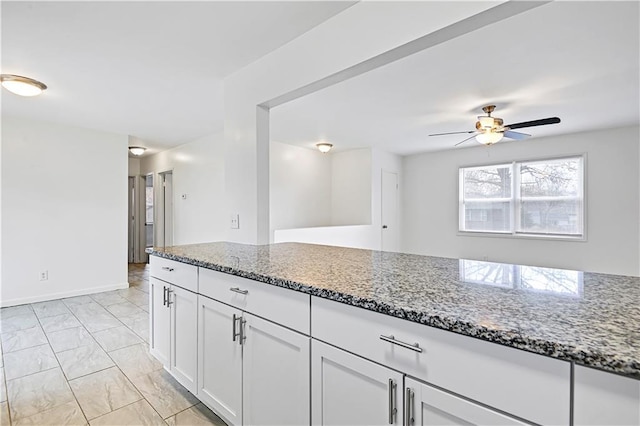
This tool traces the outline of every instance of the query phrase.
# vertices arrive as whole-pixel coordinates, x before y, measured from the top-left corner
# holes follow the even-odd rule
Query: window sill
[[[560,241],[583,242],[587,241],[586,235],[577,236],[559,235],[532,234],[520,233],[485,232],[480,231],[458,231],[456,236],[471,237],[505,238],[510,239],[525,239],[549,241]]]

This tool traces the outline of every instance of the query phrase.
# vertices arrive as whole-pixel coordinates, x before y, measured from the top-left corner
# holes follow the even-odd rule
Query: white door
[[[197,294],[191,292],[176,286],[172,286],[170,292],[169,299],[169,303],[171,307],[171,349],[170,370],[174,377],[186,388],[191,392],[197,394],[197,341],[198,309]]]
[[[402,399],[403,379],[402,374],[341,350],[312,339],[312,424],[317,425],[403,425]]]
[[[245,425],[308,425],[310,421],[310,338],[273,323],[245,313],[245,338],[243,352],[243,421]]]
[[[398,215],[397,211],[398,207],[398,177],[397,173],[382,170],[382,182],[381,199],[382,209],[381,213],[382,223],[382,250],[396,252],[399,250],[399,238]]]
[[[169,366],[170,349],[171,339],[170,341],[171,320],[170,309],[167,304],[167,293],[171,285],[153,277],[150,277],[149,282],[150,286],[149,290],[150,310],[150,353],[156,358],[165,366]]]
[[[203,296],[198,295],[198,398],[212,409],[230,425],[242,425],[242,348],[239,333],[239,327],[242,320],[241,311]]]
[[[407,377],[405,381],[405,416],[409,417],[408,425],[434,426],[459,425],[527,425],[526,423],[474,403]]]
[[[135,200],[136,196],[135,191],[135,177],[129,175],[128,182],[128,263],[134,263],[135,243],[136,240],[135,235],[135,217],[136,219],[135,209],[136,205]]]

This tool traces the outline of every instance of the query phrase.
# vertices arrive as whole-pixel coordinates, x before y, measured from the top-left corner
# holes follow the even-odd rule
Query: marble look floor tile
[[[31,416],[19,419],[13,422],[13,426],[56,426],[63,425],[76,426],[87,425],[88,423],[80,407],[77,402],[74,400],[52,408]]]
[[[95,302],[88,296],[77,296],[75,297],[74,297],[62,299],[60,300],[68,307],[84,304]]]
[[[79,326],[49,333],[47,335],[50,344],[55,353],[77,348],[83,346],[92,345],[96,343],[91,335],[83,326]]]
[[[147,304],[149,303],[149,295],[146,293],[133,287],[127,289],[119,290],[121,296],[130,302],[136,305]]]
[[[115,290],[111,291],[92,294],[89,296],[95,301],[104,306],[125,302],[126,300],[119,295],[119,290]]]
[[[42,318],[54,316],[64,314],[69,314],[70,312],[66,305],[60,300],[52,300],[54,301],[49,301],[31,304],[35,313],[38,318]]]
[[[89,304],[77,305],[70,308],[79,321],[85,326],[89,332],[95,332],[119,326],[123,324],[98,303],[93,302]]]
[[[14,422],[20,419],[34,415],[69,402],[75,401],[73,394],[62,372],[58,367],[50,370],[45,371],[31,375],[7,381],[8,399],[10,404],[12,421]]]
[[[4,402],[0,402],[0,425],[7,425],[7,426],[11,424],[10,419],[9,411],[8,407],[8,403],[6,401]]]
[[[7,381],[20,377],[36,373],[42,371],[58,367],[58,362],[53,352],[48,344],[41,345],[4,354],[4,360],[5,362],[4,371]]]
[[[70,381],[69,383],[86,417],[90,420],[142,399],[141,395],[124,375],[117,367],[113,367]]]
[[[143,343],[143,340],[134,333],[126,326],[122,325],[123,326],[108,329],[93,333],[93,336],[97,342],[101,345],[104,350],[108,352],[136,344]]]
[[[197,398],[188,391],[181,385],[168,373],[164,370],[158,370],[151,373],[132,378],[132,381],[136,387],[157,412],[164,418],[174,415],[198,403]]]
[[[109,354],[114,361],[129,379],[139,375],[144,375],[163,368],[162,364],[151,355],[150,355],[147,344],[139,344],[109,352]]]
[[[91,426],[130,426],[137,425],[146,426],[167,425],[164,421],[152,407],[144,399],[102,416],[90,421]]]
[[[33,310],[31,305],[21,305],[9,307],[4,308],[0,309],[0,320],[7,319],[17,315],[33,314]]]
[[[48,343],[47,339],[40,325],[26,329],[2,333],[0,336],[2,343],[3,351],[7,353],[23,349]]]
[[[149,285],[148,280],[144,280],[143,282],[134,284],[133,287],[143,292],[148,294],[149,292]]]
[[[0,319],[0,332],[3,333],[26,329],[34,327],[39,325],[38,320],[33,311],[20,314],[11,314],[10,316]]]
[[[7,400],[6,386],[5,383],[4,369],[0,367],[0,402],[3,402]]]
[[[125,317],[121,318],[122,323],[123,323],[146,342],[149,342],[150,332],[150,320],[148,312],[140,312],[140,313],[130,317]]]
[[[81,325],[74,315],[70,313],[64,314],[42,318],[39,320],[43,328],[46,333],[49,333],[66,329],[74,327],[77,327]]]
[[[83,346],[77,348],[57,353],[58,360],[68,380],[70,380],[101,370],[114,366],[114,364],[110,357],[106,354],[98,344]]]
[[[165,420],[169,426],[205,426],[209,425],[218,426],[227,426],[225,422],[203,404],[200,403]]]
[[[128,301],[124,301],[123,303],[119,303],[110,305],[105,308],[117,318],[127,317],[136,315],[141,313],[142,311],[139,307],[132,303]]]

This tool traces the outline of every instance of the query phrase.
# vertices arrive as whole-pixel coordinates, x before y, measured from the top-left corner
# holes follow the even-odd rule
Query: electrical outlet
[[[42,281],[47,281],[48,279],[48,271],[46,270],[39,272],[39,280]]]
[[[231,217],[231,229],[239,229],[239,214],[232,214]]]

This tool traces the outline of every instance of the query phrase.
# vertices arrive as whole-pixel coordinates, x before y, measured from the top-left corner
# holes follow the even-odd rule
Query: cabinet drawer
[[[306,335],[310,335],[310,295],[247,279],[203,268],[200,268],[199,277],[199,293],[203,295],[238,308],[245,311],[300,332]]]
[[[312,337],[334,345],[452,392],[539,424],[569,424],[570,412],[570,363],[480,340],[355,307],[312,296]],[[390,336],[411,346],[418,343],[420,351],[415,350],[382,340],[380,336]]]
[[[198,268],[195,266],[155,256],[150,256],[150,274],[151,276],[194,292],[198,292]]]

